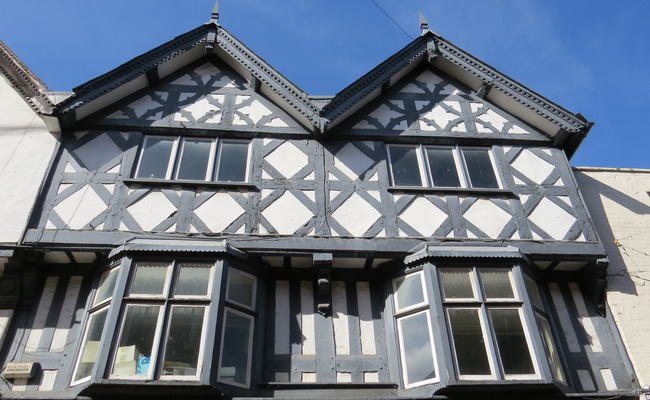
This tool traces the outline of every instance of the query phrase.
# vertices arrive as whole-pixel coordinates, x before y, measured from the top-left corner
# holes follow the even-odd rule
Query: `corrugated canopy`
[[[162,251],[169,252],[183,252],[206,253],[225,253],[243,259],[247,258],[247,253],[232,246],[225,240],[220,241],[200,240],[166,239],[157,239],[135,238],[125,242],[110,252],[109,259],[121,253],[129,251],[146,252],[158,252]]]
[[[404,264],[409,264],[423,259],[432,257],[453,258],[524,258],[519,249],[513,246],[507,245],[491,246],[487,245],[441,245],[430,243],[426,243],[413,249],[413,252],[404,259]]]

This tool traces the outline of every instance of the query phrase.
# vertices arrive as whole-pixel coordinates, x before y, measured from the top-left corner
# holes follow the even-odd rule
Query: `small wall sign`
[[[6,364],[6,368],[2,376],[7,379],[27,379],[35,377],[40,367],[40,363],[20,362],[12,362]]]

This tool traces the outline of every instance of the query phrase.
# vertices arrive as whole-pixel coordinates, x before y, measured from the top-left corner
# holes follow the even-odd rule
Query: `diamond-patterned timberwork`
[[[114,124],[128,126],[185,127],[231,129],[235,130],[250,129],[275,131],[279,130],[295,133],[301,133],[305,130],[286,113],[267,99],[250,88],[244,79],[226,65],[216,65],[211,62],[206,62],[201,65],[160,83],[134,100],[128,100],[123,104],[116,107],[93,123]]]

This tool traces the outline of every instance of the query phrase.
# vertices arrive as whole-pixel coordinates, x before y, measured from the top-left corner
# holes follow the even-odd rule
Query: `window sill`
[[[389,192],[403,192],[426,193],[460,194],[470,194],[493,195],[503,195],[511,197],[517,197],[513,191],[509,189],[481,188],[466,188],[444,187],[430,187],[408,186],[391,186],[387,188]]]
[[[214,181],[184,180],[172,180],[152,179],[131,178],[127,179],[124,179],[123,182],[128,185],[159,186],[169,186],[173,185],[187,187],[206,187],[229,188],[242,188],[258,190],[257,186],[255,184],[246,182],[236,182]]]
[[[399,387],[397,383],[379,383],[373,382],[361,383],[339,382],[325,383],[293,382],[269,382],[258,385],[264,388],[271,389],[335,389],[339,388],[350,389],[384,388],[390,389]]]

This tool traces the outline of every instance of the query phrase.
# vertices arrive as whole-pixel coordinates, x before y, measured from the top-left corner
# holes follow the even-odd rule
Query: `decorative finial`
[[[218,24],[219,20],[219,19],[218,0],[215,0],[215,4],[212,11],[211,16],[211,22]]]
[[[422,35],[429,31],[429,25],[421,11],[419,15],[420,17],[420,25],[421,35]]]

